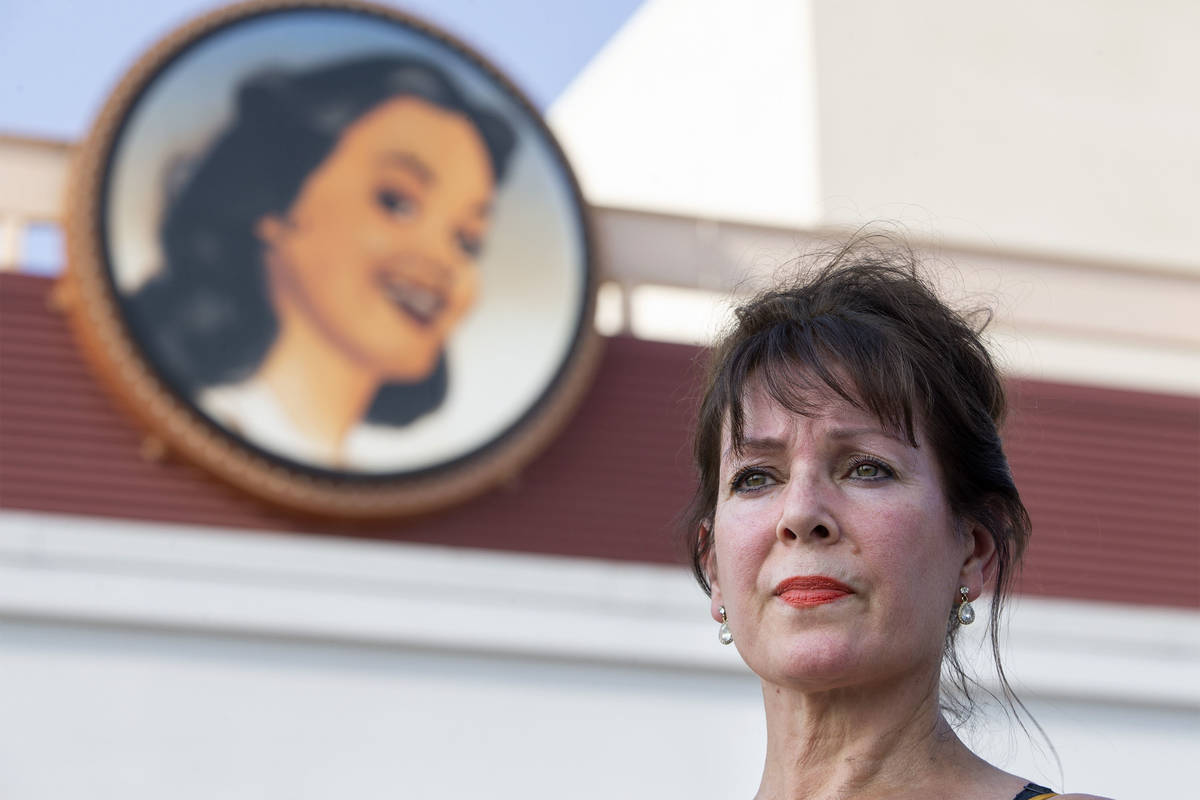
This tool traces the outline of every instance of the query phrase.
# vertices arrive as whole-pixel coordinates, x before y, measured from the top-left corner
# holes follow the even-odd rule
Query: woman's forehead
[[[741,407],[743,418],[743,436],[748,438],[782,434],[793,431],[799,426],[837,426],[850,425],[861,428],[882,426],[880,422],[873,414],[837,395],[831,391],[807,393],[801,398],[803,403],[785,403],[764,388],[760,387],[743,393],[741,400]],[[726,414],[725,436],[728,440],[731,433],[730,415]]]
[[[860,399],[856,388],[849,380],[841,384],[851,398],[845,397],[810,373],[796,382],[788,382],[786,395],[779,396],[779,381],[771,385],[761,378],[750,381],[740,396],[741,428],[738,441],[734,442],[733,409],[727,410],[722,427],[722,453],[740,449],[746,441],[791,437],[801,428],[847,439],[851,436],[876,434],[895,439],[911,447],[908,435],[900,425],[880,418]],[[920,438],[919,431],[913,432]]]
[[[784,369],[760,369],[749,375],[737,395],[737,401],[746,420],[753,418],[763,421],[771,417],[790,417],[803,416],[815,418],[856,413],[869,416],[856,381],[841,367],[835,366],[824,376],[812,367],[792,366]]]

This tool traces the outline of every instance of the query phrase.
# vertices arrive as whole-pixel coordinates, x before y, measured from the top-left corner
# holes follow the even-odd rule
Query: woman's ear
[[[720,610],[724,605],[723,597],[715,579],[710,579],[710,584],[712,589],[711,596],[711,603],[710,612],[713,619],[718,623],[726,621],[721,616]]]
[[[983,591],[984,587],[994,576],[997,564],[997,552],[995,542],[990,530],[974,520],[967,520],[967,533],[965,541],[966,551],[965,558],[960,575],[961,585],[968,586],[970,598],[978,597]]]
[[[717,574],[717,563],[712,538],[712,530],[711,523],[702,523],[700,535],[702,539],[707,541],[707,547],[702,563],[703,568],[710,587],[711,607],[711,615],[716,622],[723,622],[719,610],[724,603]]]

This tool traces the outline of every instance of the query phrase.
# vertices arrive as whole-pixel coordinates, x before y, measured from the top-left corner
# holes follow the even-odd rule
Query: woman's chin
[[[388,354],[379,360],[381,374],[387,383],[415,383],[426,380],[432,375],[436,368],[440,350],[431,348],[421,348],[419,353],[411,348],[402,353]]]
[[[861,669],[865,660],[862,651],[852,642],[841,637],[825,636],[799,636],[774,642],[767,653],[743,653],[743,657],[754,672],[770,683],[808,691],[821,691],[841,688],[858,682]]]

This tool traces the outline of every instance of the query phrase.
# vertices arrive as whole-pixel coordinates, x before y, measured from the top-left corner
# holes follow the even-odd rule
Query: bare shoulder
[[[1082,794],[1064,794],[1056,796],[1057,800],[1110,800],[1112,799],[1094,795]]]

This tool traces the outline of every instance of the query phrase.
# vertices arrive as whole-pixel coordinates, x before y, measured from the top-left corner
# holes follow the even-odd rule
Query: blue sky
[[[138,56],[164,34],[194,17],[223,4],[200,0],[0,0],[0,75],[0,133],[76,140],[83,136],[110,89]],[[409,0],[382,3],[413,13],[471,44],[509,76],[541,108],[545,110],[640,4],[640,0],[575,0],[569,3],[541,0]]]
[[[201,0],[0,0],[0,93],[0,133],[75,141],[83,137],[113,86],[140,55],[165,34],[201,14],[226,4]],[[544,111],[639,6],[641,0],[575,0],[569,3],[539,0],[411,0],[401,3],[383,1],[379,4],[398,8],[437,26],[474,47],[500,69]],[[61,235],[56,225],[39,224],[26,229],[24,271],[52,274],[59,272],[63,259]]]

